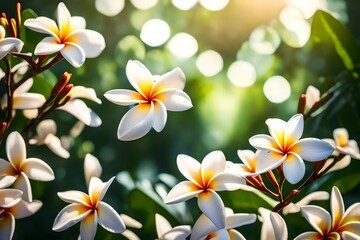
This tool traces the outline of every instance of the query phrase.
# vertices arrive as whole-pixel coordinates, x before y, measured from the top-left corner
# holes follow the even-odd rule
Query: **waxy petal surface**
[[[287,181],[288,181],[292,184],[296,184],[297,183],[304,177],[305,173],[305,164],[299,155],[298,155],[294,153],[290,153],[287,157],[283,164],[283,169],[284,175]]]
[[[325,159],[326,158],[331,155],[331,154],[335,149],[332,145],[326,142],[319,139],[313,138],[306,138],[298,141],[294,144],[294,148],[296,145],[297,152],[296,152],[302,159],[313,162]]]
[[[174,186],[170,191],[167,196],[165,200],[166,205],[167,204],[172,204],[177,203],[188,200],[196,196],[200,193],[203,192],[203,189],[199,189],[195,184],[189,181],[183,181]]]
[[[22,162],[21,166],[21,170],[31,179],[39,181],[51,181],[55,179],[54,173],[50,166],[43,161],[39,159],[35,158],[29,158]]]
[[[57,193],[58,197],[64,201],[68,203],[76,203],[81,204],[85,206],[91,207],[90,203],[90,199],[88,195],[80,191],[74,190],[69,190],[71,191],[59,192]]]
[[[23,200],[21,200],[17,205],[13,207],[9,210],[13,215],[16,219],[20,219],[28,217],[36,213],[42,206],[43,205],[41,201],[37,200],[35,200],[31,202],[27,202]]]
[[[121,89],[115,89],[113,90],[107,91],[104,95],[105,98],[111,102],[118,105],[125,106],[129,106],[134,104],[143,103],[147,103],[148,101],[143,99],[142,95],[137,92],[131,90]]]
[[[85,61],[86,55],[83,49],[78,45],[73,43],[67,42],[64,48],[60,50],[60,52],[65,59],[73,66],[76,68],[80,67]]]
[[[124,223],[120,216],[111,206],[104,202],[100,202],[98,208],[97,212],[98,214],[98,223],[105,229],[110,232],[115,233],[119,233],[123,232],[126,228]]]
[[[342,197],[340,192],[338,188],[337,187],[333,187],[332,189],[330,202],[331,206],[332,222],[332,226],[337,226],[340,222],[344,214],[345,210],[345,209]]]
[[[104,49],[106,44],[105,45],[105,40],[103,36],[99,33],[95,31],[86,29],[82,30],[77,30],[71,33],[71,34],[67,37],[76,39],[76,44],[80,46],[84,51],[87,58],[95,58],[95,57],[99,56]]]
[[[215,192],[210,189],[209,191],[203,192],[198,195],[198,205],[201,211],[219,228],[225,228],[225,214],[224,205],[219,195]]]
[[[57,38],[53,37],[47,37],[45,38],[39,42],[34,51],[34,54],[37,55],[49,55],[58,52],[64,48],[65,46],[65,44],[59,43]]]
[[[11,164],[15,169],[19,169],[19,168],[21,164],[26,158],[26,146],[24,140],[21,135],[17,132],[13,132],[9,134],[9,135],[6,142],[6,151],[8,159]]]
[[[317,206],[311,205],[307,205],[309,206],[305,206],[301,207],[301,211],[303,215],[310,224],[320,233],[324,235],[326,235],[330,229],[331,227],[331,217],[329,213],[322,208]]]
[[[195,159],[187,155],[183,154],[179,154],[177,157],[177,167],[184,177],[191,181],[192,183],[201,188],[202,187],[201,170],[201,164]]]
[[[154,83],[153,77],[151,73],[141,62],[134,60],[129,60],[126,66],[126,74],[128,79],[130,83],[134,88],[137,91],[145,97],[147,97],[147,95],[151,90]]]
[[[157,132],[161,132],[165,126],[167,118],[167,112],[165,107],[163,103],[159,101],[154,101],[154,118],[153,127]]]
[[[74,225],[83,219],[90,213],[92,212],[92,209],[90,209],[80,204],[73,203],[63,208],[56,217],[52,228],[53,231],[61,231],[65,230]]]
[[[4,213],[4,214],[0,220],[0,239],[3,240],[12,239],[14,233],[15,227],[15,219],[13,215],[8,213]]]
[[[80,229],[80,239],[84,240],[84,239],[88,240],[87,239],[91,240],[95,238],[96,233],[97,229],[98,216],[96,211],[92,211],[94,212],[90,212],[85,218],[81,220]]]

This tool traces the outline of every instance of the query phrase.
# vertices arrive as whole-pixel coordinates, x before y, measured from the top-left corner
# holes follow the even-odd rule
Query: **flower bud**
[[[300,99],[299,97],[298,108],[298,113],[304,114],[305,113],[306,105],[306,96],[305,94],[301,94]]]

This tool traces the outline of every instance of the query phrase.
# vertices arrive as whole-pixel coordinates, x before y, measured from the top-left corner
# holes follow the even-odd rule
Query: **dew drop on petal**
[[[248,87],[254,84],[256,80],[256,71],[253,65],[247,61],[243,61],[239,60],[231,64],[227,72],[227,76],[230,81],[235,85],[239,87]]]
[[[125,4],[125,0],[96,0],[95,2],[95,6],[97,10],[98,11],[104,15],[111,17],[116,15],[120,13],[124,8]]]
[[[290,97],[291,91],[291,87],[289,83],[284,77],[280,76],[271,76],[265,83],[263,87],[263,91],[265,95],[268,100],[274,103],[281,103],[285,101]]]
[[[196,61],[196,65],[199,70],[203,75],[208,77],[213,76],[219,73],[223,68],[223,60],[220,54],[217,52],[213,50],[208,50],[203,52],[198,56],[198,57]]]

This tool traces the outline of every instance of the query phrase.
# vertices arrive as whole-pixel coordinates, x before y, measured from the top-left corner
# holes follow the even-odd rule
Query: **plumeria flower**
[[[70,91],[68,95],[72,98],[64,105],[56,109],[65,111],[69,113],[88,126],[92,127],[96,127],[101,126],[102,122],[99,116],[92,110],[81,100],[78,98],[82,98],[90,100],[98,104],[101,104],[101,100],[96,96],[96,92],[92,88],[88,88],[81,86],[74,86]]]
[[[352,158],[356,159],[360,159],[360,153],[358,145],[356,141],[352,139],[350,141],[348,131],[344,128],[338,128],[333,131],[333,135],[334,139],[324,139],[322,140],[326,141],[335,146],[336,150],[333,154],[338,157],[339,153],[341,153],[347,155],[348,155]]]
[[[33,80],[34,79],[30,78],[16,89],[13,94],[13,109],[25,110],[28,109],[36,109],[40,107],[44,104],[46,100],[44,96],[42,94],[36,93],[30,93],[28,92],[32,86],[33,84]],[[1,106],[3,109],[8,106],[7,105],[7,95],[4,95],[1,102]]]
[[[223,228],[226,226],[224,205],[220,197],[215,191],[222,191],[226,190],[228,191],[240,189],[245,184],[245,180],[238,176],[228,172],[225,172],[226,166],[226,160],[224,154],[220,151],[214,151],[206,155],[201,164],[196,160],[189,156],[181,154],[177,156],[177,166],[180,171],[189,181],[182,181],[172,188],[165,199],[165,203],[169,204],[178,203],[196,197],[198,198],[198,205],[202,212],[219,228]]]
[[[172,111],[183,111],[192,107],[191,99],[183,90],[185,86],[185,78],[184,74],[180,68],[176,68],[173,70],[160,76],[153,76],[147,68],[143,64],[138,61],[134,61],[130,60],[127,64],[126,69],[126,74],[129,81],[136,91],[121,89],[117,89],[106,92],[104,96],[110,101],[116,104],[124,106],[136,105],[127,112],[122,119],[119,125],[117,135],[119,139],[127,141],[141,138],[153,128],[158,132],[162,131],[165,126],[167,118],[167,110]]]
[[[94,177],[100,178],[100,177],[102,173],[102,168],[99,161],[96,157],[89,153],[88,152],[85,156],[84,163],[84,173],[86,184],[89,185],[90,181],[91,178]]]
[[[360,203],[356,203],[352,205],[345,211],[343,200],[340,192],[335,185],[332,189],[330,202],[331,208],[331,215],[324,209],[320,207],[312,205],[305,206],[301,207],[301,211],[303,215],[310,224],[315,228],[316,232],[306,232],[300,235],[295,238],[296,240],[309,239],[349,239],[344,236],[350,236],[357,235],[359,240],[360,232],[360,218],[359,214],[360,208]]]
[[[157,213],[155,215],[155,220],[157,235],[158,236],[157,240],[184,240],[190,235],[191,231],[191,227],[188,225],[183,225],[177,226],[173,228],[167,220],[161,215]]]
[[[233,210],[229,208],[225,208],[226,216],[226,224],[224,228],[219,228],[213,224],[213,222],[208,218],[203,213],[194,224],[190,240],[211,240],[209,239],[216,240],[245,240],[245,237],[241,233],[234,229],[241,226],[253,223],[256,221],[256,214],[246,214],[240,213],[234,214]]]
[[[43,161],[37,158],[27,158],[26,153],[26,146],[24,140],[21,135],[17,132],[13,132],[9,134],[6,143],[6,151],[9,162],[5,160],[0,158],[0,177],[9,176],[13,176],[14,182],[14,188],[21,190],[23,193],[23,199],[28,202],[32,202],[32,194],[31,187],[29,179],[41,181],[51,181],[55,178],[52,169]]]
[[[125,231],[125,225],[119,214],[109,205],[102,200],[108,188],[114,179],[116,177],[112,177],[108,182],[102,182],[98,177],[92,177],[89,186],[89,195],[82,192],[73,190],[64,192],[58,192],[58,196],[64,201],[71,204],[61,210],[54,221],[53,227],[52,229],[57,232],[65,230],[81,221],[80,228],[80,239],[94,239],[96,232],[98,223],[106,230],[113,233],[120,233]]]
[[[263,223],[262,222],[261,235],[261,240],[287,240],[288,238],[288,232],[286,224],[283,218],[278,213],[270,211],[270,210],[260,207],[258,210],[261,216],[260,219]]]
[[[13,52],[21,52],[22,49],[24,44],[21,40],[17,38],[9,37],[5,38],[5,28],[2,26],[0,26],[0,59],[3,59],[8,53]]]
[[[307,107],[309,111],[314,105],[316,103],[319,101],[320,101],[320,91],[318,89],[311,85],[310,84],[307,88],[306,93],[306,107]]]
[[[60,140],[56,135],[57,127],[55,121],[48,119],[49,120],[44,120],[39,123],[36,129],[37,133],[37,135],[30,139],[29,142],[30,144],[41,145],[46,145],[52,152],[61,157],[66,159],[70,157],[70,155],[68,151],[61,145],[61,141]]]
[[[20,219],[28,217],[32,215],[38,211],[42,206],[42,202],[37,200],[35,200],[31,202],[27,202],[21,199],[21,194],[16,200],[12,201],[12,204],[6,207],[1,207],[0,205],[0,239],[12,239],[15,229],[15,219]],[[12,189],[5,189],[8,190],[14,190]]]
[[[105,41],[102,35],[96,31],[85,29],[86,25],[86,21],[83,17],[75,16],[71,16],[70,13],[64,3],[60,2],[58,5],[56,13],[57,19],[57,24],[51,19],[43,16],[33,19],[27,19],[24,23],[24,25],[34,31],[47,34],[51,35],[39,42],[34,51],[35,55],[48,55],[59,52],[69,63],[75,67],[80,67],[84,62],[86,58],[93,58],[98,56],[102,52],[105,47]]]
[[[243,163],[244,164],[239,164],[233,163],[229,161],[227,163],[228,170],[234,173],[239,174],[245,177],[259,175],[256,171],[256,167],[258,162],[259,156],[261,156],[265,154],[267,154],[267,152],[258,150],[255,154],[252,150],[238,150],[237,153],[238,156]]]
[[[325,191],[317,191],[309,194],[296,203],[291,203],[285,207],[284,207],[282,211],[284,215],[286,215],[290,213],[295,213],[300,212],[302,206],[308,205],[311,201],[328,200],[329,198],[329,193]]]
[[[308,138],[300,139],[303,132],[304,122],[303,115],[299,114],[296,114],[287,122],[280,119],[271,118],[266,120],[269,130],[271,136],[263,134],[256,135],[250,138],[249,141],[251,145],[260,150],[269,151],[267,155],[258,161],[256,168],[256,172],[265,172],[276,168],[281,165],[283,165],[284,176],[290,183],[295,184],[301,180],[305,174],[305,165],[303,160],[313,162],[322,160],[326,158],[334,151],[334,147],[330,144],[317,138]]]

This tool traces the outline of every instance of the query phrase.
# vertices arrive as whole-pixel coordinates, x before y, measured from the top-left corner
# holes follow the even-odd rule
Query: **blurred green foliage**
[[[181,206],[166,206],[162,201],[163,194],[173,186],[160,179],[161,173],[173,175],[179,181],[184,180],[176,166],[177,154],[187,154],[201,161],[206,154],[214,150],[222,150],[229,161],[240,162],[235,152],[239,149],[252,149],[247,139],[255,134],[268,132],[264,121],[269,117],[287,120],[296,113],[298,98],[310,84],[315,85],[324,95],[328,90],[335,91],[335,98],[317,117],[306,122],[304,136],[325,137],[332,138],[333,128],[344,127],[348,129],[351,139],[360,140],[360,87],[359,74],[360,54],[358,40],[360,33],[358,26],[360,4],[356,1],[327,1],[329,8],[341,4],[347,8],[337,13],[349,22],[341,22],[325,11],[318,11],[312,19],[312,33],[309,41],[303,48],[292,48],[282,42],[274,54],[262,55],[255,52],[249,47],[248,38],[254,28],[261,25],[277,25],[278,17],[283,4],[270,4],[259,1],[248,1],[232,0],[223,11],[212,12],[198,6],[188,11],[182,11],[175,8],[169,0],[160,0],[156,6],[147,10],[137,10],[128,0],[122,13],[112,17],[106,17],[96,11],[94,0],[64,0],[72,15],[83,16],[87,22],[87,28],[103,33],[107,44],[105,51],[97,59],[87,59],[82,68],[76,69],[64,61],[58,64],[51,70],[36,77],[32,91],[48,95],[51,88],[64,71],[72,72],[72,84],[94,88],[103,103],[99,105],[86,102],[102,118],[103,124],[97,128],[86,127],[82,134],[74,140],[70,150],[71,159],[63,160],[44,147],[28,146],[28,156],[41,158],[54,169],[56,179],[49,183],[32,182],[34,197],[44,202],[42,209],[32,217],[16,221],[15,239],[78,239],[79,224],[63,232],[55,233],[50,229],[57,214],[65,205],[55,194],[60,191],[77,190],[87,192],[83,171],[84,154],[90,152],[99,159],[103,168],[102,180],[107,181],[110,177],[121,173],[109,189],[104,199],[120,213],[124,213],[144,223],[143,229],[131,229],[143,239],[153,239],[157,236],[154,223],[156,213],[161,213],[175,226],[181,224],[193,224],[200,214],[194,199]],[[191,98],[194,107],[186,112],[169,112],[165,129],[160,133],[151,131],[141,139],[130,142],[122,142],[117,139],[116,132],[120,120],[128,109],[108,102],[103,96],[106,91],[117,88],[132,89],[125,76],[125,65],[130,58],[140,60],[155,74],[162,74],[179,65],[185,73],[187,80],[185,90]],[[181,31],[194,35],[199,44],[199,51],[214,49],[222,55],[225,69],[213,77],[204,77],[196,67],[196,55],[186,60],[176,59],[164,46],[150,47],[143,43],[139,37],[142,24],[150,18],[161,18],[170,25],[172,35]],[[346,205],[360,200],[358,171],[360,164],[353,160],[350,168],[329,174],[306,190],[297,200],[309,191],[322,190],[329,191],[334,184],[338,186],[344,195]],[[221,193],[226,206],[233,208],[234,212],[257,213],[257,207],[270,207],[264,198],[249,192],[237,191]],[[230,64],[237,60],[244,60],[253,64],[258,75],[255,84],[247,88],[238,88],[227,79],[226,72]],[[290,83],[292,92],[288,100],[279,104],[269,102],[264,96],[262,88],[265,80],[274,75],[283,75]],[[24,9],[31,8],[39,16],[53,17],[58,1],[33,0],[21,2]],[[298,213],[285,216],[289,231],[289,239],[312,227]],[[60,110],[49,117],[57,121],[59,136],[66,135],[77,120]],[[26,29],[22,34],[25,43],[24,51],[31,52],[44,36]],[[248,239],[259,239],[261,225],[258,220],[255,224],[239,228]],[[7,0],[1,4],[0,9],[10,16],[14,12],[16,1]],[[98,226],[97,239],[126,239],[109,233]],[[21,117],[13,123],[11,130],[17,129],[26,120]],[[30,10],[24,10],[23,19],[33,17],[34,13]],[[4,144],[1,145],[1,157],[5,158]],[[323,205],[329,210],[328,201]]]

